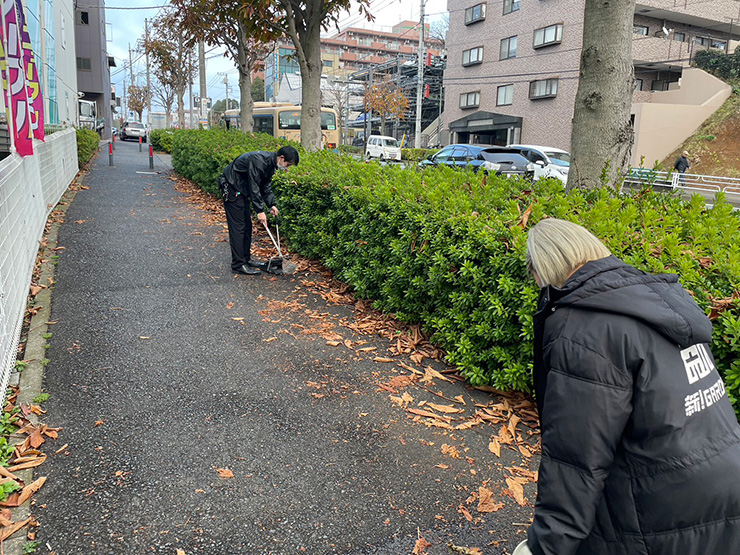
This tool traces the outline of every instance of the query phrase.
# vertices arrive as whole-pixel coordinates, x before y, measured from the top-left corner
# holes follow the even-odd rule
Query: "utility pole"
[[[424,82],[424,34],[425,29],[424,24],[424,9],[425,0],[420,0],[420,17],[419,32],[417,82],[416,111],[415,148],[421,148],[422,103]]]
[[[344,140],[343,144],[349,144],[349,117],[350,111],[349,104],[350,98],[349,81],[345,79],[345,104],[344,127]]]
[[[199,51],[199,64],[200,98],[199,116],[201,120],[206,118],[207,114],[207,91],[206,78],[205,55],[205,49],[204,42],[200,41],[198,45]]]
[[[229,110],[229,94],[228,77],[228,73],[224,73],[224,81],[226,93],[226,101],[225,110]]]
[[[366,105],[365,108],[366,131],[365,134],[365,144],[367,144],[368,137],[372,134],[372,109]],[[367,92],[371,92],[374,85],[374,66],[370,64],[369,73],[369,87]]]
[[[146,59],[146,87],[147,109],[147,128],[151,129],[151,101],[152,95],[151,90],[149,57],[148,50],[149,40],[148,21],[145,17],[145,41],[144,47]],[[169,113],[166,118],[169,119]]]
[[[194,110],[193,87],[193,81],[194,80],[190,79],[189,84],[190,109],[189,129],[193,129],[194,128],[193,124]]]
[[[130,85],[132,86],[135,84],[134,81],[133,65],[132,60],[132,52],[130,42],[129,45],[129,54],[130,76]],[[128,111],[127,109],[126,118],[127,120],[128,118]]]
[[[124,108],[123,120],[126,121],[128,120],[128,109],[126,91],[127,93],[126,80],[124,76],[123,85],[123,110]]]

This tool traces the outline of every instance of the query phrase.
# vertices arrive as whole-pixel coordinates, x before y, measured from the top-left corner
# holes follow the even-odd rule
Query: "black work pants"
[[[247,263],[251,257],[252,222],[251,217],[251,202],[241,194],[233,196],[230,190],[228,197],[224,204],[228,227],[230,245],[232,258],[231,265],[232,270],[237,270]]]

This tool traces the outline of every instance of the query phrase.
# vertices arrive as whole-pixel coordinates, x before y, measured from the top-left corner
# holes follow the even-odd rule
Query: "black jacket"
[[[690,164],[687,158],[683,155],[679,157],[674,165],[674,169],[680,173],[684,173],[690,168]]]
[[[528,545],[534,555],[725,555],[740,553],[740,428],[710,352],[712,324],[673,275],[648,275],[613,257],[584,264],[561,288],[543,288],[535,321],[534,380],[542,427],[542,456],[534,521],[528,533]]]
[[[253,208],[257,213],[265,211],[265,206],[270,207],[275,206],[275,199],[271,186],[271,181],[277,167],[277,156],[276,152],[254,151],[240,155],[224,169],[223,176],[233,189],[251,200]]]

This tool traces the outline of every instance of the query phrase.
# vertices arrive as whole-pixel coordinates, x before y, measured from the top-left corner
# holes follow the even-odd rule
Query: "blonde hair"
[[[596,236],[580,225],[561,219],[550,218],[541,221],[528,232],[526,260],[528,270],[532,273],[536,273],[541,287],[551,285],[560,288],[576,269],[587,262],[608,257],[611,253]]]

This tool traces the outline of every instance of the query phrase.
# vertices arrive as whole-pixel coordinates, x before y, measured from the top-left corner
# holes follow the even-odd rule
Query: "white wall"
[[[56,59],[57,97],[59,109],[59,117],[60,123],[66,123],[74,126],[77,122],[76,116],[77,110],[77,73],[76,68],[74,4],[73,0],[53,0],[54,6],[54,28]]]
[[[14,153],[0,162],[0,391],[5,391],[10,373],[15,363],[18,343],[34,264],[47,217],[78,172],[77,157],[76,132],[71,129],[52,134],[43,142],[34,140],[34,155],[23,158]]]

